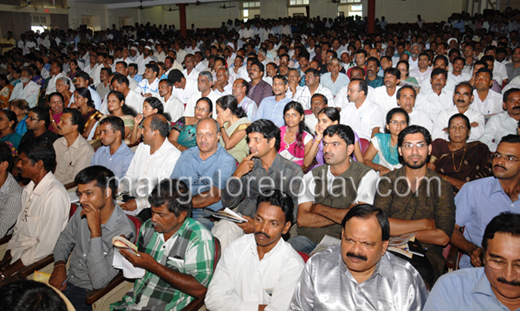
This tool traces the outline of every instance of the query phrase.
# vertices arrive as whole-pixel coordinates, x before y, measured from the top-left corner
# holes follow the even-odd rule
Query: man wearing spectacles
[[[431,137],[429,132],[421,126],[412,125],[402,130],[398,138],[398,151],[403,160],[403,167],[387,174],[380,180],[374,201],[374,205],[382,209],[390,221],[390,236],[399,236],[415,232],[415,238],[426,252],[424,257],[414,255],[409,261],[418,271],[428,285],[432,286],[436,279],[442,274],[445,262],[442,252],[443,247],[447,245],[452,234],[455,222],[455,209],[453,189],[451,185],[426,166],[431,150]]]
[[[427,311],[438,310],[446,311],[451,310],[518,310],[520,304],[520,214],[505,212],[493,218],[486,227],[482,241],[483,253],[483,268],[469,269],[463,269],[447,274],[440,278],[431,292],[423,310]]]
[[[455,201],[457,208],[456,223],[451,242],[455,246],[465,253],[459,263],[460,268],[478,267],[482,266],[482,258],[483,250],[480,243],[483,234],[482,230],[491,219],[502,212],[520,212],[520,202],[518,198],[520,191],[520,135],[508,135],[503,137],[492,160],[492,168],[493,176],[476,180],[465,184],[458,193]],[[464,234],[459,231],[464,226]]]
[[[51,144],[59,138],[57,134],[49,130],[50,121],[50,117],[47,109],[40,107],[35,107],[30,109],[28,115],[26,119],[27,131],[23,136],[21,140],[20,144],[31,140],[37,138],[41,140],[50,142]]]

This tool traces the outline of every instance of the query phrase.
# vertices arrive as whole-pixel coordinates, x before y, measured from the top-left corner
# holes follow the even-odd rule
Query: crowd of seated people
[[[0,174],[0,237],[8,239],[0,265],[0,287],[18,280],[18,272],[53,254],[54,262],[49,284],[64,295],[77,310],[91,310],[85,299],[88,292],[105,288],[119,272],[112,262],[121,261],[126,279],[134,279],[133,289],[109,307],[113,310],[180,310],[194,301],[204,301],[208,310],[300,310],[381,309],[375,306],[391,306],[397,310],[473,310],[518,309],[520,305],[520,200],[520,10],[509,9],[481,14],[453,14],[444,22],[425,23],[419,14],[417,22],[391,24],[377,19],[375,33],[368,33],[365,21],[359,18],[297,18],[230,20],[217,29],[192,29],[184,39],[172,26],[137,25],[94,32],[87,29],[26,32],[16,42],[10,33],[0,44]],[[448,246],[461,252],[460,271],[446,273],[444,251]],[[112,237],[123,236],[137,245],[137,250],[113,248]],[[406,239],[414,256],[406,256],[388,245],[399,239]],[[69,211],[74,197],[78,206],[74,214]],[[321,249],[323,239],[334,246]],[[240,217],[222,212],[227,207]],[[137,233],[133,220],[142,224]]]

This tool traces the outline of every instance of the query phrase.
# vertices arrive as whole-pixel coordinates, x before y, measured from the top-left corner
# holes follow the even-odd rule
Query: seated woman
[[[132,108],[128,107],[125,103],[125,96],[121,92],[115,91],[111,91],[107,96],[107,108],[111,114],[102,116],[99,121],[103,120],[106,116],[116,116],[122,119],[124,123],[125,128],[125,132],[123,135],[123,140],[130,136],[134,128],[135,121],[134,119],[137,114]],[[98,139],[100,132],[100,128],[98,126],[94,135],[94,139]]]
[[[1,74],[0,75],[0,109],[7,108],[8,106],[10,97],[14,88],[14,86],[9,83],[9,81],[5,75]]]
[[[304,161],[304,166],[310,169],[323,165],[325,163],[323,149],[323,133],[328,126],[339,124],[340,122],[340,114],[336,108],[330,107],[324,107],[318,114],[318,122],[316,125],[315,130],[316,136],[315,136],[310,150],[308,154],[306,154]],[[363,156],[360,146],[359,137],[353,130],[355,137],[355,148],[352,157],[354,161],[364,163]]]
[[[74,59],[69,61],[69,66],[70,70],[68,74],[68,78],[72,80],[74,79],[79,71],[79,67],[77,62],[78,61]]]
[[[90,91],[86,88],[78,88],[74,93],[74,102],[71,106],[71,108],[75,108],[79,110],[83,116],[84,124],[84,131],[82,135],[86,140],[90,140],[94,133],[93,129],[99,120],[102,116],[102,113],[95,109],[94,103],[91,97]]]
[[[281,143],[278,153],[287,159],[292,161],[301,166],[305,170],[304,161],[305,155],[309,153],[312,143],[313,136],[310,134],[305,123],[305,115],[303,107],[299,102],[291,101],[284,106],[284,119],[286,125],[281,127]]]
[[[54,92],[49,95],[49,108],[50,106],[49,112],[51,123],[49,127],[49,130],[54,131],[52,132],[58,133],[58,129],[57,125],[60,121],[62,113],[63,115],[64,105],[64,98],[62,94],[58,92]]]
[[[17,100],[12,100],[9,104],[9,109],[14,112],[17,118],[17,125],[15,131],[17,133],[21,135],[22,137],[27,131],[26,120],[29,109],[29,106],[26,100],[22,99],[15,99]]]
[[[400,60],[397,64],[396,68],[401,72],[400,85],[400,86],[407,85],[411,85],[419,94],[420,88],[420,86],[416,78],[412,77],[409,76],[409,65],[408,61]]]
[[[399,154],[397,144],[398,140],[398,136],[402,129],[406,128],[409,123],[409,117],[406,111],[401,108],[394,108],[387,112],[385,133],[377,133],[372,139],[369,147],[364,155],[365,164],[370,167],[379,172],[381,177],[382,176],[393,170],[400,168],[402,166],[399,161]]]
[[[449,120],[448,125],[449,142],[442,139],[436,139],[432,144],[432,150],[428,167],[437,173],[452,185],[457,193],[465,183],[480,178],[486,177],[491,175],[491,154],[486,144],[476,141],[467,143],[471,128],[469,119],[463,114],[454,114]]]
[[[229,94],[218,99],[216,104],[217,120],[221,128],[221,132],[220,145],[227,150],[229,154],[233,156],[239,164],[249,153],[249,149],[246,140],[246,128],[250,125],[251,121],[247,117],[245,111],[240,107],[238,107],[237,98]]]
[[[16,124],[17,124],[17,120],[16,116],[14,112],[10,110],[0,110],[0,142],[6,142],[11,149],[14,157],[17,155],[17,150],[21,140],[22,137],[23,136],[15,132]]]
[[[73,95],[74,94],[70,91],[71,81],[66,77],[61,77],[56,80],[56,91],[63,95],[64,101],[64,107],[67,108],[72,104],[71,99]]]
[[[213,108],[213,104],[211,100],[207,97],[202,97],[196,102],[195,111],[194,117],[182,117],[172,124],[172,129],[169,137],[169,141],[181,151],[183,151],[195,146],[196,146],[196,126],[199,121],[212,115]]]
[[[140,130],[142,126],[142,121],[147,117],[154,114],[160,114],[165,116],[167,120],[170,120],[169,114],[164,114],[164,107],[162,103],[158,98],[154,97],[146,97],[143,103],[143,108],[142,113],[137,114],[134,119],[134,126],[130,136],[128,140],[128,144],[134,144],[138,142],[141,138],[141,132]]]

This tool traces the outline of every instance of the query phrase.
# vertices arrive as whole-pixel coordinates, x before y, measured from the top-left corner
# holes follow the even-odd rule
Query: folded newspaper
[[[223,219],[238,223],[243,223],[248,221],[248,220],[244,218],[239,214],[226,207],[224,210],[221,210],[212,214],[212,216],[216,218]]]
[[[316,253],[320,252],[327,249],[328,248],[335,245],[340,244],[341,240],[327,235],[325,235],[320,242],[311,253],[310,256],[312,256]]]
[[[416,233],[410,233],[395,237],[390,237],[389,243],[388,250],[394,252],[401,254],[409,258],[411,258],[415,255],[419,256],[424,257],[424,254],[418,252],[410,249],[409,242],[414,242],[415,240]]]

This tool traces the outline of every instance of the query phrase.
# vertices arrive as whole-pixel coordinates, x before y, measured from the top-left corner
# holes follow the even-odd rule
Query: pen
[[[61,285],[60,289],[68,282],[69,278],[68,276]]]

